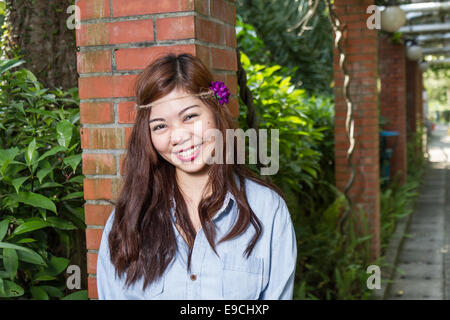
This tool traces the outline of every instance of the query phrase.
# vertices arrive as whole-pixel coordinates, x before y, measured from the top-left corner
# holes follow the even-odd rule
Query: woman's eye
[[[188,120],[193,118],[199,115],[197,114],[191,114],[187,115],[184,119],[184,120]]]
[[[163,124],[159,124],[161,125],[154,126],[152,130],[153,131],[161,130],[160,129],[161,127],[161,129],[165,126]]]

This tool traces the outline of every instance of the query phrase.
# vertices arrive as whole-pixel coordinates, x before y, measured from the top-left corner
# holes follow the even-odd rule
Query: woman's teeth
[[[198,150],[201,145],[197,145],[196,147],[189,149],[185,151],[180,152],[178,153],[180,156],[185,158],[191,156]]]

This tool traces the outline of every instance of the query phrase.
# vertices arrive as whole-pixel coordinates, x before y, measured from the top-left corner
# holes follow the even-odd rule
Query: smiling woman
[[[217,149],[216,138],[209,132],[220,131],[224,137],[227,129],[234,129],[230,111],[222,104],[227,102],[224,85],[215,84],[211,74],[198,58],[188,54],[170,54],[156,60],[139,75],[136,85],[138,111],[130,138],[125,165],[127,174],[116,206],[106,223],[99,250],[97,270],[97,286],[100,299],[292,299],[297,250],[295,235],[289,211],[279,189],[256,176],[242,164],[223,164],[208,162]],[[226,149],[226,143],[219,147]]]

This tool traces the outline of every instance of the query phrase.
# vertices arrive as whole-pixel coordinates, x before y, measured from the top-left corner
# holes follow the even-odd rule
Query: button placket
[[[188,299],[197,299],[198,294],[200,287],[200,280],[199,282],[200,271],[203,264],[205,253],[204,239],[202,229],[200,229],[197,234],[195,238],[192,252],[191,263],[191,273],[187,276],[189,276],[188,291]]]

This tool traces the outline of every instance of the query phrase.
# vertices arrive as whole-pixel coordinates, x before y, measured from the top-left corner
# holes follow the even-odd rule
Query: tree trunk
[[[10,26],[10,33],[5,36],[7,49],[5,53],[8,58],[14,58],[14,52],[18,52],[27,62],[24,66],[35,74],[41,83],[47,88],[55,88],[59,87],[66,89],[77,87],[77,77],[75,29],[69,29],[65,23],[70,16],[67,12],[67,8],[74,4],[74,0],[60,0],[56,1],[40,0],[6,0],[5,22]]]

